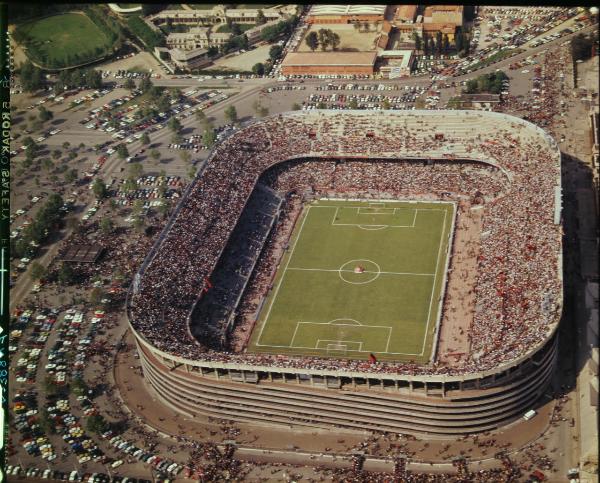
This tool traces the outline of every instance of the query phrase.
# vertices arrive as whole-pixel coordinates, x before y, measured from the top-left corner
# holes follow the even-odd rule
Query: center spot
[[[356,260],[351,260],[345,263],[338,269],[338,273],[343,282],[353,284],[366,284],[372,282],[380,276],[381,270],[378,264],[373,261],[366,259],[354,259]]]

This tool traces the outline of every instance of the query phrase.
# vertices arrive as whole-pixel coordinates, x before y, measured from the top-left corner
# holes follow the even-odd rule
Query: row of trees
[[[20,68],[20,74],[21,85],[24,91],[29,92],[34,92],[42,88],[44,84],[44,77],[43,73],[41,69],[33,65],[31,61],[28,60],[22,64]]]
[[[63,198],[58,194],[54,193],[49,196],[48,200],[37,213],[31,224],[26,227],[22,232],[21,238],[17,241],[11,240],[11,252],[15,257],[19,258],[30,255],[34,252],[32,244],[39,245],[46,241],[51,231],[59,226],[63,213],[60,209],[63,205]]]
[[[114,51],[119,50],[122,46],[126,36],[123,26],[115,19],[111,15],[107,15],[107,8],[108,7],[90,4],[85,6],[84,10],[87,15],[98,28],[104,32],[107,36]]]
[[[272,45],[269,51],[269,58],[265,64],[259,62],[254,65],[252,69],[252,72],[257,75],[261,76],[269,73],[273,65],[281,56],[283,52],[283,47],[276,45]]]
[[[322,51],[326,51],[329,46],[334,50],[336,50],[340,43],[340,38],[338,34],[334,32],[330,29],[319,29],[318,32],[311,31],[306,37],[305,42],[307,45],[313,52],[320,46]]]
[[[53,87],[55,94],[59,94],[66,89],[81,88],[85,88],[102,89],[102,76],[99,71],[92,69],[73,69],[71,70],[65,70],[60,72],[56,81]]]
[[[226,42],[220,45],[219,49],[221,54],[226,54],[231,51],[242,50],[247,50],[249,46],[249,42],[248,38],[246,34],[243,34],[232,37]]]
[[[468,94],[479,93],[488,93],[499,94],[503,89],[502,83],[509,78],[504,72],[500,71],[481,75],[474,79],[470,79],[465,86],[464,92]]]
[[[140,16],[132,15],[127,20],[127,25],[130,31],[144,43],[150,50],[154,50],[157,47],[164,47],[166,43],[165,37],[160,32],[156,32],[148,26]]]
[[[298,20],[298,17],[294,15],[288,19],[279,21],[278,23],[272,26],[267,27],[261,31],[261,39],[267,42],[273,42],[282,36],[286,34],[291,34]]]
[[[419,36],[416,32],[412,35],[415,42],[415,49],[423,51],[424,55],[447,55],[454,51],[462,56],[467,55],[470,47],[470,36],[459,27],[456,32],[454,38],[454,43],[451,42],[448,35],[441,32],[436,32],[435,36],[424,34],[423,37]]]

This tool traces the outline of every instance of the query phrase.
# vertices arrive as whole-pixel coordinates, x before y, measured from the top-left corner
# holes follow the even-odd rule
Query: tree
[[[235,36],[237,36],[241,34],[242,32],[240,25],[236,23],[232,23],[230,29],[231,27],[231,33]]]
[[[322,52],[326,50],[330,43],[330,30],[326,29],[319,29],[318,34],[317,32],[319,44],[321,48]]]
[[[267,21],[262,9],[259,9],[256,18],[256,22],[258,25],[262,25],[266,23]]]
[[[113,232],[114,226],[113,221],[108,217],[104,217],[100,222],[100,228],[103,234],[107,235]]]
[[[63,149],[67,150],[69,149],[71,145],[70,146],[70,142],[66,141],[62,144]]]
[[[297,103],[293,103],[291,107],[292,110],[294,111],[301,110],[301,105]]]
[[[76,276],[70,264],[66,263],[62,263],[61,267],[59,268],[57,277],[60,284],[65,285],[69,285],[75,281]]]
[[[189,151],[185,150],[184,150],[180,152],[180,158],[182,161],[182,162],[186,164],[190,162],[191,158]]]
[[[204,124],[209,121],[206,115],[202,109],[198,109],[195,114],[196,120],[200,122],[202,124]]]
[[[123,87],[127,89],[132,90],[136,88],[136,85],[133,79],[131,78],[127,78],[123,86]]]
[[[127,148],[125,144],[119,144],[116,148],[116,150],[117,154],[120,159],[125,159],[130,156]]]
[[[42,122],[46,122],[52,119],[53,115],[52,111],[48,110],[44,106],[40,106],[39,109],[39,120]]]
[[[269,112],[269,109],[265,106],[259,106],[258,110],[257,111],[258,116],[262,118],[268,116]]]
[[[278,45],[272,45],[269,51],[269,57],[274,63],[280,57],[283,51],[282,47]]]
[[[97,177],[92,186],[92,189],[97,199],[102,199],[106,197],[108,193],[108,191],[106,185],[102,179]]]
[[[54,163],[48,158],[43,158],[41,161],[42,166],[46,171],[50,171],[54,166]]]
[[[171,143],[175,144],[179,144],[183,142],[183,136],[178,132],[176,132],[172,135],[171,139]]]
[[[447,55],[450,49],[450,45],[449,38],[447,34],[444,34],[443,38],[442,47],[442,52]]]
[[[348,103],[348,107],[351,109],[356,109],[358,108],[358,104],[356,99],[351,99]]]
[[[340,37],[337,33],[333,32],[332,32],[330,36],[330,42],[333,50],[336,50],[339,45],[341,41]]]
[[[143,231],[144,225],[145,225],[144,220],[144,219],[140,217],[136,217],[133,222],[133,226],[135,230],[139,232]]]
[[[178,133],[182,130],[182,126],[179,120],[175,117],[171,117],[168,122],[168,126],[173,132]]]
[[[72,391],[75,395],[80,396],[87,395],[88,391],[88,388],[85,382],[81,377],[77,376],[72,379],[71,387]]]
[[[309,33],[306,37],[305,42],[308,47],[314,52],[317,48],[319,44],[319,38],[316,32],[315,33],[314,31]]]
[[[64,175],[65,182],[68,183],[72,183],[78,179],[78,173],[77,169],[70,169],[72,170],[67,170]]]
[[[387,110],[389,110],[391,106],[389,99],[387,97],[383,99],[382,104],[382,109]]]
[[[252,68],[252,72],[256,75],[260,76],[264,75],[265,69],[263,64],[259,62],[260,63],[256,63]]]
[[[142,164],[138,162],[134,162],[136,163],[131,163],[129,166],[129,176],[134,179],[137,179],[141,177],[144,171],[143,168]]]
[[[238,115],[235,106],[231,105],[224,110],[225,118],[231,123],[237,123],[238,119]]]
[[[40,263],[36,261],[32,263],[30,270],[30,275],[32,280],[40,280],[44,278],[46,276],[47,272],[46,268]]]
[[[91,290],[89,297],[89,300],[90,304],[96,307],[100,306],[101,301],[104,297],[104,292],[101,288],[97,287],[96,287]]]
[[[196,169],[194,166],[190,166],[190,167],[188,170],[188,178],[191,180],[193,180],[196,174]]]
[[[457,52],[461,52],[462,51],[464,42],[463,41],[464,39],[462,30],[459,26],[456,31],[454,41]]]
[[[149,77],[145,77],[140,81],[139,88],[139,89],[144,93],[149,91],[153,86],[153,84]]]
[[[421,50],[421,37],[415,32],[414,36],[415,42],[415,50]]]
[[[150,140],[149,135],[145,132],[141,135],[140,141],[143,145],[147,145],[150,144]]]
[[[159,157],[160,159],[160,154],[158,150],[154,149],[150,151],[150,156],[154,161],[158,161]]]
[[[144,201],[140,199],[136,199],[132,207],[132,215],[140,217],[138,216],[142,213],[144,206]]]
[[[56,149],[52,151],[52,157],[54,160],[58,160],[61,156],[61,151],[57,149]]]
[[[442,47],[443,39],[442,33],[441,31],[437,31],[436,34],[436,44],[437,52],[438,56],[442,54],[442,50],[443,46]]]
[[[169,201],[163,198],[158,206],[158,210],[162,215],[164,219],[168,213],[170,208],[170,204]]]
[[[41,69],[40,69],[32,64],[28,59],[20,68],[20,74],[21,84],[24,91],[29,92],[34,92],[40,89],[43,85],[43,77]]]
[[[108,429],[108,424],[104,418],[101,415],[95,414],[88,417],[86,424],[86,428],[89,432],[99,434],[106,432]]]
[[[423,54],[426,56],[430,55],[429,54],[429,46],[428,37],[425,33],[423,36],[423,46],[422,44]]]
[[[85,75],[87,81],[86,83],[89,88],[96,89],[102,89],[102,80],[101,73],[96,70],[92,69],[87,71]]]
[[[209,148],[211,148],[214,144],[216,140],[216,135],[213,128],[209,129],[205,129],[204,133],[203,134],[203,144]]]

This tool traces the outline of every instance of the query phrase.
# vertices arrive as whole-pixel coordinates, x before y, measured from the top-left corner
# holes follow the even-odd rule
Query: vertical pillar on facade
[[[459,390],[462,391],[463,389],[463,380],[459,380]]]
[[[426,380],[424,383],[424,387],[425,395],[428,395],[428,384]]]
[[[311,387],[312,386],[314,386],[314,377],[311,373],[310,380]]]
[[[268,374],[268,378],[269,382],[273,382],[273,377],[272,372],[269,371]]]
[[[380,380],[380,385],[383,390],[384,387],[384,380],[382,377]]]
[[[396,391],[400,390],[399,389],[399,382],[396,378],[394,381]]]
[[[280,373],[282,374],[282,379],[285,384],[287,382],[286,377],[286,376],[285,372]]]
[[[246,373],[243,369],[241,372],[242,374],[242,378],[243,382],[246,382]]]
[[[413,381],[411,380],[409,380],[409,388],[410,392],[414,392]]]
[[[215,376],[218,381],[220,378],[219,372],[217,368],[213,369],[215,370]]]
[[[352,382],[352,386],[355,390],[357,386],[355,377],[353,377],[351,378]]]
[[[370,388],[370,379],[368,377],[366,378],[367,388],[371,389]]]
[[[186,373],[189,373],[190,372],[190,368],[188,364],[184,364],[185,369]]]
[[[300,384],[300,378],[298,373],[296,373],[296,380],[297,384]]]

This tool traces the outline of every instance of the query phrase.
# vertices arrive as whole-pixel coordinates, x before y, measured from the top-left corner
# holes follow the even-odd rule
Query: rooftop
[[[387,5],[327,5],[316,5],[311,8],[309,15],[313,16],[336,15],[384,15],[387,7]]]

